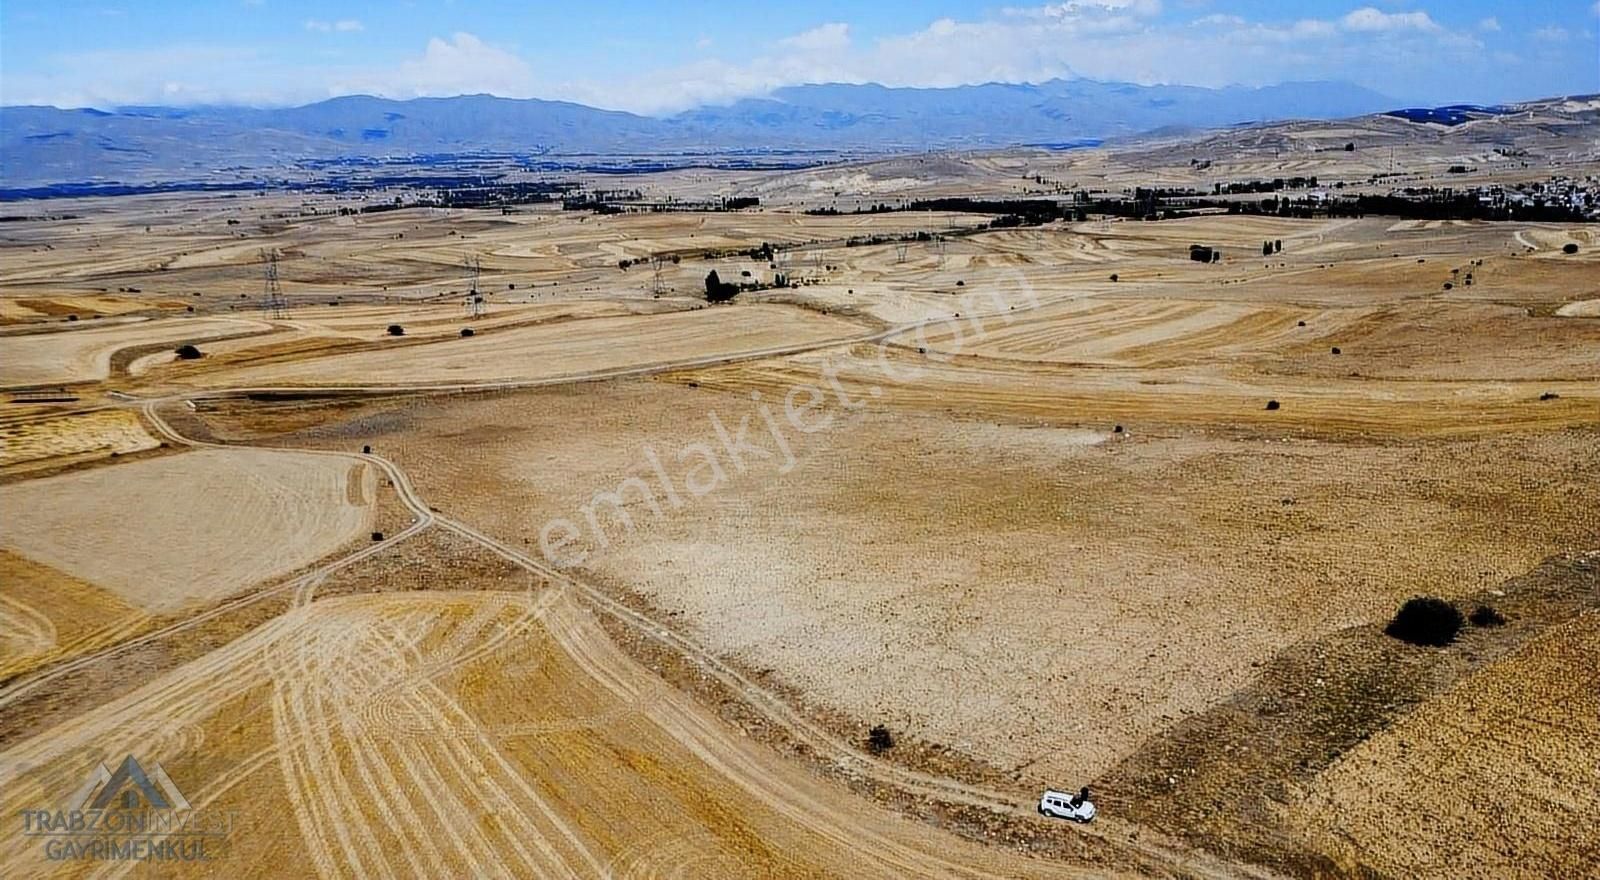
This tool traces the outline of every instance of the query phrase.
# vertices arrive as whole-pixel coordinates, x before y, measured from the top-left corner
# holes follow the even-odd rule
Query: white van
[[[1087,799],[1077,801],[1078,795],[1048,789],[1041,797],[1038,807],[1040,814],[1047,817],[1062,818],[1081,823],[1089,823],[1095,816],[1097,811],[1093,802]]]

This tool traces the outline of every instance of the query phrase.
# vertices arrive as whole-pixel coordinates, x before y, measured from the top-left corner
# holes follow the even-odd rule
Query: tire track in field
[[[1003,814],[1032,816],[1015,793],[998,791],[894,765],[871,757],[799,714],[782,699],[744,677],[701,646],[665,628],[590,585],[575,580],[459,522],[433,515],[401,469],[379,456],[322,450],[299,450],[372,462],[387,476],[405,505],[419,518],[408,531],[413,533],[436,523],[573,593],[590,605],[696,661],[702,669],[739,694],[749,705],[852,775],[865,777],[915,795]],[[483,788],[484,777],[473,775],[489,770],[486,801],[516,808],[514,788],[535,799],[535,810],[548,819],[558,818],[532,791],[481,731],[467,752],[461,738],[443,735],[443,751],[428,752],[412,741],[401,747],[403,765],[410,780],[436,786],[445,783],[439,768],[447,768],[472,789],[472,782]],[[1135,826],[1102,820],[1100,828],[1074,829],[1106,840],[1113,831],[1121,845],[1190,875],[1204,877],[1272,876],[1262,871],[1155,841]],[[733,760],[714,744],[726,731],[687,712],[672,730],[701,759],[758,795],[772,783],[771,773],[745,755]],[[283,742],[332,747],[333,739],[325,734],[328,723],[346,723],[348,708],[319,694],[290,692],[283,697]],[[796,353],[789,350],[753,353],[546,380],[473,386],[362,387],[344,390],[366,393],[405,391],[463,391],[565,384]],[[567,638],[563,643],[588,673],[619,695],[638,692],[612,671],[617,659],[592,657],[593,640]],[[817,823],[809,811],[765,792],[761,800],[830,841],[845,846],[867,830],[854,827],[847,831]],[[313,784],[341,771],[289,758],[288,782],[301,785],[304,816],[315,818]],[[417,696],[405,706],[435,720],[467,717],[461,709],[440,692]],[[937,322],[936,318],[897,326],[859,338],[827,341],[802,347],[810,351],[884,339]],[[315,663],[286,671],[291,682],[326,682],[349,670],[351,662],[333,664],[323,672]],[[140,401],[146,416],[163,436],[185,446],[228,446],[186,439],[166,424],[155,409],[160,400]],[[928,855],[896,843],[884,854],[897,866],[915,871],[929,867]],[[305,576],[323,575],[366,556],[383,546],[378,544]],[[380,799],[396,795],[392,783],[357,779]],[[332,842],[319,838],[325,849],[317,861],[319,872],[334,862]],[[567,867],[562,858],[546,862],[518,849],[518,860],[531,867],[534,861]],[[391,662],[404,651],[391,638],[379,655]],[[339,853],[358,853],[367,847],[339,840]],[[580,859],[603,875],[603,868],[580,846]],[[238,395],[242,389],[196,394],[200,397]],[[348,728],[358,738],[365,735],[358,722]],[[521,811],[523,821],[538,824],[530,811]],[[497,632],[499,641],[512,637],[508,628]],[[444,666],[453,670],[466,660],[459,658]],[[487,767],[477,756],[488,755],[493,759]],[[1043,304],[1033,303],[1015,311],[1028,311]],[[340,806],[335,803],[321,808],[330,812]],[[938,860],[945,872],[953,866]]]

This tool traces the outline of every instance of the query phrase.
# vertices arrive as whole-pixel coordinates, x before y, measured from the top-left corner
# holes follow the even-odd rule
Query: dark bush
[[[706,300],[713,303],[731,301],[740,291],[738,285],[722,282],[716,271],[712,270],[706,277],[705,282]]]
[[[371,534],[371,540],[374,542],[378,542],[383,540],[384,536],[383,532],[379,531],[373,531]]]
[[[371,454],[373,448],[369,445],[364,445],[362,448],[362,454]]]
[[[880,723],[870,729],[868,739],[868,746],[874,752],[881,752],[894,747],[894,738],[886,726]]]
[[[1340,355],[1342,352],[1340,347],[1335,346],[1331,348],[1331,354],[1336,355]]]
[[[396,324],[392,324],[387,327],[387,335],[398,337],[404,335],[405,331],[402,325]]]
[[[1122,434],[1125,428],[1119,424],[1114,426],[1113,431],[1114,434]]]
[[[1109,280],[1112,282],[1118,282],[1118,274],[1114,273],[1109,276]]]
[[[201,351],[197,347],[192,344],[185,344],[178,347],[175,351],[177,358],[184,360],[190,360],[199,359],[203,356]]]
[[[472,327],[462,328],[459,335],[463,338],[470,338],[476,334]]]
[[[1387,635],[1415,645],[1440,647],[1450,644],[1464,624],[1464,618],[1459,610],[1444,599],[1430,596],[1418,596],[1407,600],[1384,630]]]
[[[1568,243],[1563,246],[1562,251],[1565,254],[1570,255],[1578,253],[1578,245],[1575,243]]]
[[[1453,288],[1453,284],[1450,282],[1443,282],[1443,290],[1450,290]]]
[[[1266,410],[1273,411],[1280,409],[1280,402],[1274,399],[1268,401],[1265,407]]]
[[[1473,625],[1479,627],[1489,627],[1500,626],[1506,623],[1505,617],[1493,607],[1486,605],[1478,605],[1471,613],[1468,618]]]
[[[961,287],[965,286],[964,285],[964,280],[957,280],[956,285],[956,286]]]
[[[1540,395],[1539,400],[1542,401],[1548,401],[1558,399],[1560,395],[1554,392],[1545,392]]]

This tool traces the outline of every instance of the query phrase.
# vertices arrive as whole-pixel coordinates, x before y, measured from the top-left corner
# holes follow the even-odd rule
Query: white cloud
[[[1549,26],[1537,29],[1533,33],[1533,37],[1538,40],[1546,42],[1558,43],[1567,41],[1571,35],[1565,28],[1558,26]]]
[[[1480,31],[1489,32],[1500,32],[1502,28],[1496,17],[1491,16],[1484,18],[1479,21],[1477,26]]]
[[[850,46],[849,24],[836,22],[825,24],[799,34],[779,40],[779,45],[798,50],[819,52],[844,50]]]
[[[406,60],[395,68],[367,72],[335,85],[329,90],[330,94],[363,93],[398,98],[486,93],[509,97],[535,97],[535,78],[528,63],[511,51],[490,45],[471,33],[455,33],[450,40],[431,38],[420,57]]]
[[[334,21],[329,21],[312,19],[305,21],[304,28],[309,31],[324,33],[331,33],[338,32],[343,33],[364,31],[364,26],[359,20],[345,19]]]
[[[1058,77],[1207,86],[1262,85],[1291,80],[1351,80],[1406,100],[1509,100],[1503,71],[1472,30],[1445,29],[1423,11],[1385,13],[1366,6],[1340,18],[1263,22],[1225,13],[1178,21],[1153,17],[1160,4],[1141,0],[1079,0],[1029,8],[1012,8],[972,20],[943,18],[906,32],[865,40],[840,21],[765,42],[744,42],[739,62],[723,59],[704,37],[688,63],[652,69],[631,55],[594,65],[556,65],[466,32],[430,39],[417,54],[396,64],[357,65],[336,54],[317,64],[304,55],[267,55],[261,51],[80,53],[53,57],[54,69],[5,77],[6,101],[106,106],[122,103],[301,103],[339,94],[364,93],[399,98],[476,93],[571,100],[614,109],[656,114],[768,94],[776,88],[805,83],[835,82],[934,87],[989,82],[1038,82]],[[1548,92],[1581,90],[1573,74],[1548,73]],[[1572,60],[1577,40],[1548,45],[1546,55]],[[305,27],[319,33],[339,33],[339,21],[311,20]]]
[[[1006,9],[1007,14],[1019,15],[1031,15],[1050,18],[1067,18],[1108,13],[1126,13],[1143,17],[1154,17],[1162,11],[1162,3],[1158,0],[1066,0],[1068,1],[1029,9]]]
[[[1350,12],[1341,19],[1342,26],[1347,30],[1355,32],[1373,32],[1416,31],[1431,32],[1441,30],[1440,26],[1424,11],[1389,13],[1385,13],[1373,7],[1367,6]]]
[[[570,100],[637,112],[664,113],[702,104],[719,104],[800,83],[880,83],[887,86],[939,87],[988,82],[1034,82],[1073,76],[1151,84],[1180,83],[1204,86],[1261,85],[1296,79],[1353,80],[1373,88],[1418,97],[1416,73],[1428,72],[1436,89],[1454,94],[1465,70],[1487,67],[1487,56],[1476,37],[1443,28],[1425,12],[1387,14],[1361,8],[1345,19],[1306,19],[1280,23],[1253,22],[1236,15],[1217,14],[1190,21],[1168,23],[1148,17],[1160,5],[1132,0],[1077,1],[1027,8],[1004,8],[995,16],[974,20],[938,19],[917,30],[865,41],[853,40],[844,25],[828,25],[771,43],[769,52],[737,64],[709,58],[643,75],[573,80],[545,85]]]

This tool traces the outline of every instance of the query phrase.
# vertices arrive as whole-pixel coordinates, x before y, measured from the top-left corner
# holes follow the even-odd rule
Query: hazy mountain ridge
[[[124,181],[214,177],[217,172],[246,169],[266,173],[299,160],[471,152],[610,154],[749,150],[836,149],[864,152],[1078,141],[1128,135],[1163,127],[1210,128],[1283,118],[1338,118],[1392,109],[1397,102],[1372,91],[1344,83],[1292,83],[1264,88],[1151,86],[1081,80],[1057,80],[1036,84],[988,84],[935,89],[890,88],[878,85],[821,84],[782,88],[771,95],[654,118],[557,101],[501,98],[486,95],[398,100],[353,95],[288,109],[128,107],[112,111],[17,106],[0,108],[0,183],[9,186],[88,180]]]

